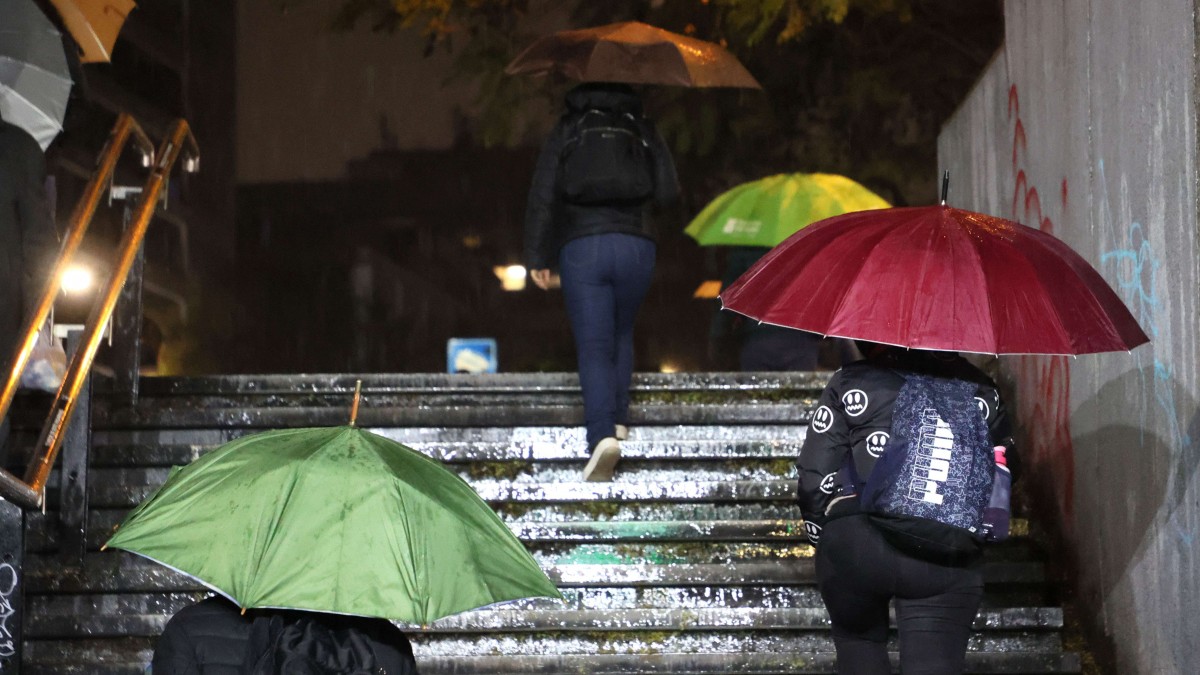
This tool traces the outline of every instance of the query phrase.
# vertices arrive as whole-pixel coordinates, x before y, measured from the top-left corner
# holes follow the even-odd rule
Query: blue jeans
[[[559,258],[562,287],[569,319],[575,339],[579,376],[583,395],[588,447],[592,449],[602,438],[614,436],[616,424],[628,423],[629,392],[633,367],[633,330],[637,312],[649,287],[654,268],[656,247],[653,241],[636,235],[608,233],[577,238],[568,242],[562,247]]]

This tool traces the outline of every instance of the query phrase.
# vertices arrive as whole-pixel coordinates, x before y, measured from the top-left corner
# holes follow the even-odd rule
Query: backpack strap
[[[598,108],[590,108],[577,113],[572,125],[572,130],[564,144],[564,150],[581,139],[585,123],[589,115],[598,114],[606,117],[627,118],[632,127],[637,131],[633,134],[644,147],[650,148],[642,122],[644,118],[627,111],[623,112]]]

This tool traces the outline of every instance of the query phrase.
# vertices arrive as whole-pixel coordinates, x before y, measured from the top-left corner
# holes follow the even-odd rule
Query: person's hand
[[[536,269],[530,271],[530,276],[536,286],[543,290],[548,290],[559,287],[560,283],[558,275],[554,274],[550,269]]]

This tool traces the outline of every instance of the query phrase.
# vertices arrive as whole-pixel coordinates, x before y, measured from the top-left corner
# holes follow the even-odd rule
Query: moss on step
[[[518,476],[533,471],[533,462],[522,460],[509,461],[473,462],[466,466],[466,473],[473,479],[479,479],[512,480]]]
[[[682,405],[695,404],[748,403],[756,402],[767,403],[793,402],[799,405],[807,404],[815,398],[814,392],[806,389],[782,388],[771,390],[756,389],[752,390],[739,390],[717,389],[709,390],[632,392],[631,401],[636,404],[669,404]]]

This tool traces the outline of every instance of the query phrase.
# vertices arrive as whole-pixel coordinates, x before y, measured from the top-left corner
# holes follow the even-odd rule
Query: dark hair
[[[607,92],[634,95],[638,95],[631,85],[619,82],[582,82],[569,91]]]
[[[852,341],[864,358],[871,359],[880,356],[893,347],[889,345],[864,340],[856,339]]]

